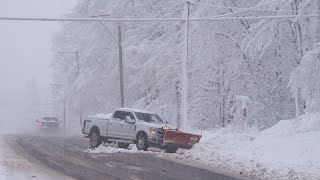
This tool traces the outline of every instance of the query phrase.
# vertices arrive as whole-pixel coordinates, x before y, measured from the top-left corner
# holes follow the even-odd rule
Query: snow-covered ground
[[[148,151],[146,151],[138,150],[135,145],[130,145],[128,149],[118,148],[115,144],[113,145],[109,145],[107,146],[101,145],[98,147],[94,149],[88,149],[83,152],[85,152],[93,154],[104,153],[156,153],[160,155],[160,154],[164,154],[164,151],[157,148],[149,148]]]
[[[203,164],[215,169],[223,169],[249,177],[263,179],[320,179],[320,114],[306,114],[296,119],[290,120],[283,120],[274,126],[261,132],[256,131],[251,129],[246,131],[236,131],[231,128],[222,129],[204,133],[204,136],[200,144],[198,144],[192,149],[181,154],[174,154],[173,157],[181,159],[185,161],[196,163]]]
[[[165,154],[163,151],[157,152],[159,156],[172,159],[177,159],[194,164],[203,165],[213,170],[224,170],[236,174],[256,179],[320,179],[320,113],[318,114],[307,114],[292,120],[284,120],[272,127],[261,132],[251,129],[244,131],[238,131],[233,128],[226,128],[203,132],[203,137],[200,143],[190,150],[181,150],[175,154]],[[86,150],[90,153],[142,153],[133,146],[131,150],[119,149],[115,147],[105,147],[101,146],[94,150]]]
[[[1,161],[0,166],[0,180],[1,180],[5,179],[6,175],[5,165],[2,161],[3,157],[2,156],[2,152],[0,152],[0,163]],[[2,149],[1,147],[0,151]]]
[[[45,167],[35,162],[32,162],[25,158],[15,153],[7,144],[4,140],[0,135],[0,180],[52,180],[61,179],[65,180],[69,180],[73,179],[64,175],[52,170]]]

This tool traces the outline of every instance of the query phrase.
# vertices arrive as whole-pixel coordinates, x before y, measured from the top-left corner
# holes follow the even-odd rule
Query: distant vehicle
[[[92,148],[97,147],[104,142],[117,142],[119,148],[128,148],[129,144],[136,144],[138,150],[142,150],[146,151],[150,146],[162,148],[169,153],[174,153],[179,148],[184,148],[189,149],[200,140],[201,136],[189,133],[185,133],[180,130],[169,125],[160,118],[157,114],[141,110],[126,108],[120,108],[109,114],[100,114],[86,118],[83,123],[82,128],[82,133],[86,135],[86,137],[90,138],[90,144]]]
[[[39,128],[49,128],[58,129],[60,126],[61,121],[57,120],[59,119],[55,117],[44,117],[40,120],[36,120],[36,121],[38,124]]]

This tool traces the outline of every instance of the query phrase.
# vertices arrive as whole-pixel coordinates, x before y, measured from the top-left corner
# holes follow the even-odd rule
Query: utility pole
[[[182,85],[181,102],[181,106],[182,128],[184,128],[186,127],[186,123],[188,120],[188,76],[187,72],[188,66],[188,48],[189,24],[189,20],[185,21],[184,38],[184,47],[182,61],[182,73],[181,77]],[[189,1],[186,1],[185,8],[183,15],[183,18],[188,19],[189,19]]]
[[[76,65],[77,70],[80,75],[80,68],[79,55],[78,51],[75,51],[76,61],[77,64]]]
[[[66,135],[66,100],[64,96],[63,103],[63,116],[64,130],[64,135]]]
[[[118,38],[119,54],[119,67],[120,83],[120,93],[121,103],[121,107],[124,107],[124,96],[123,79],[123,67],[122,50],[122,44],[121,31],[121,27],[122,26],[118,25]]]
[[[124,107],[124,96],[123,73],[123,55],[122,48],[121,27],[119,23],[118,26],[118,39],[116,39],[106,26],[103,21],[99,21],[103,27],[104,27],[107,32],[113,39],[118,44],[119,62],[119,75],[120,83],[119,81],[120,87],[120,107]],[[96,15],[90,17],[93,17],[110,16],[110,14],[102,14],[100,15]]]

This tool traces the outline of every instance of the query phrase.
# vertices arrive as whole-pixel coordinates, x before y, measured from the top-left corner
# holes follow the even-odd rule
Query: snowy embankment
[[[214,169],[223,169],[249,177],[263,179],[320,179],[320,114],[307,114],[293,120],[284,120],[272,127],[261,132],[250,130],[246,132],[238,132],[231,129],[222,129],[212,132],[205,132],[202,141],[192,149],[181,154],[174,154],[173,157],[181,159],[185,161],[206,165]]]
[[[180,150],[174,154],[166,154],[162,151],[155,152],[154,150],[146,152],[138,151],[134,145],[128,150],[115,147],[107,147],[101,146],[93,150],[85,150],[89,153],[156,153],[158,156],[171,159],[179,159],[183,161],[202,166],[206,166],[210,169],[217,171],[223,170],[235,174],[256,179],[320,179],[320,113],[318,114],[307,114],[292,120],[283,120],[274,126],[261,132],[251,129],[247,131],[236,131],[235,128],[228,128],[209,131],[203,131],[203,137],[199,144],[195,145],[191,150]]]

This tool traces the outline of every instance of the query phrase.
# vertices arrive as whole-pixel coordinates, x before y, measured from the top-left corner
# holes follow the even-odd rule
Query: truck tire
[[[124,143],[118,142],[117,144],[119,148],[128,149],[129,145],[128,143]]]
[[[145,133],[139,132],[141,133],[138,133],[136,140],[136,146],[138,150],[142,150],[145,151],[147,150],[149,146],[147,137]]]
[[[102,143],[102,139],[98,130],[94,130],[90,135],[90,144],[92,148],[95,148],[101,145]]]
[[[168,153],[176,153],[176,152],[178,148],[174,146],[166,146],[165,148],[165,152]]]

